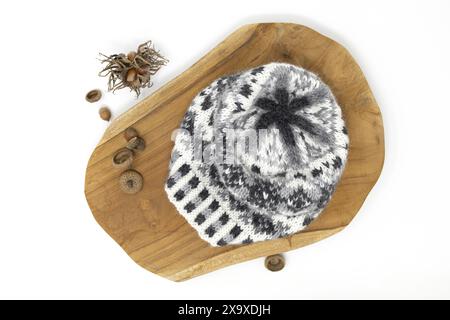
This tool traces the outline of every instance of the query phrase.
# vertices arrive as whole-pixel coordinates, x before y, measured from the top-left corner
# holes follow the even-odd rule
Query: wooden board
[[[185,280],[229,265],[264,256],[284,252],[310,244],[335,234],[347,226],[358,211],[381,173],[384,157],[384,134],[381,114],[362,71],[346,49],[334,41],[304,26],[293,24],[268,23],[247,25],[237,30],[186,71],[112,122],[91,156],[86,172],[85,195],[96,220],[136,263],[148,270],[166,278],[177,281]],[[194,96],[216,78],[273,61],[286,62],[303,67],[316,73],[330,86],[343,110],[350,138],[349,159],[342,179],[331,201],[324,212],[306,230],[286,238],[245,245],[215,248],[199,238],[196,232],[176,210],[167,198],[163,188],[168,171],[168,165],[173,144],[170,138],[172,131],[178,127],[187,108]],[[144,188],[139,194],[127,195],[119,190],[118,179],[121,171],[113,168],[111,160],[114,152],[127,144],[122,133],[129,126],[135,127],[146,141],[148,148],[137,156],[133,167],[144,175]]]

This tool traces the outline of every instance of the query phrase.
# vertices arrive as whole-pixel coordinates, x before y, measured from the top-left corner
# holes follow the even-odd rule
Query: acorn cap
[[[265,258],[265,267],[269,270],[273,272],[279,271],[283,269],[285,265],[285,261],[284,257],[280,254],[274,254],[276,255],[272,255]]]
[[[121,148],[114,154],[112,159],[113,165],[114,167],[123,168],[129,168],[131,165],[134,159],[134,152],[131,150],[127,148]]]
[[[86,94],[85,99],[89,102],[91,103],[99,101],[102,96],[102,94],[100,90],[98,89],[93,89],[95,90],[91,90]]]
[[[145,142],[142,138],[138,137],[134,137],[128,141],[127,148],[133,150],[141,151],[145,149]]]
[[[130,169],[125,171],[120,175],[119,182],[120,189],[122,189],[122,191],[126,193],[131,194],[137,193],[142,190],[143,180],[142,175],[138,172],[134,170]]]
[[[143,179],[142,175],[138,172],[134,170],[130,169],[131,170],[127,170],[122,173],[119,179],[119,184],[122,191],[128,194],[134,194],[138,192],[142,189],[143,185]]]

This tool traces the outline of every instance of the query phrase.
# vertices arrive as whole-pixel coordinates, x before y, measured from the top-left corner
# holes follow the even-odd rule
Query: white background
[[[2,1],[0,12],[1,49],[0,54],[0,140],[0,298],[146,298],[150,299],[261,298],[273,299],[284,298],[306,299],[325,298],[450,298],[449,120],[450,116],[450,18],[449,1],[219,1],[107,1]],[[131,50],[139,43],[151,38],[170,62],[155,78],[155,86],[144,92],[144,97],[185,70],[236,28],[248,22],[284,21],[304,24],[338,41],[348,48],[364,71],[383,113],[386,139],[386,159],[384,169],[380,179],[352,224],[341,233],[321,242],[286,254],[288,266],[280,273],[270,273],[263,266],[263,258],[219,270],[183,283],[174,283],[152,274],[136,265],[94,220],[84,197],[84,174],[89,157],[107,125],[96,114],[101,103],[109,105],[116,116],[137,102],[131,93],[107,94],[99,105],[84,102],[85,91],[97,87],[106,88],[105,80],[96,76],[100,66],[96,59],[98,52],[111,53]]]

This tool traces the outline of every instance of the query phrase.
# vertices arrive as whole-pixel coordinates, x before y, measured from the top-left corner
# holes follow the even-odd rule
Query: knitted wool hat
[[[165,188],[170,200],[202,238],[214,246],[248,243],[284,237],[302,230],[319,215],[329,201],[342,174],[347,158],[349,141],[341,110],[329,88],[314,73],[286,63],[270,63],[241,73],[220,78],[201,91],[194,99],[186,113],[176,137]]]

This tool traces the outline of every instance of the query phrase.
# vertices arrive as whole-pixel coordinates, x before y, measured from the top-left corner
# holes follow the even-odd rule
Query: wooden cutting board
[[[344,229],[356,214],[379,177],[384,162],[384,138],[382,118],[377,104],[362,71],[346,49],[334,41],[304,26],[295,24],[266,23],[242,26],[186,71],[112,122],[92,154],[87,167],[85,185],[85,195],[95,218],[102,227],[124,250],[139,265],[152,272],[172,280],[181,281],[233,264],[260,257],[292,250],[324,239]],[[317,74],[330,86],[343,110],[350,138],[349,158],[344,174],[331,201],[323,213],[305,230],[290,237],[246,245],[215,248],[199,238],[196,232],[176,210],[167,198],[163,188],[168,171],[168,165],[172,148],[171,132],[178,127],[185,112],[194,96],[216,78],[273,61],[286,62],[305,68]],[[147,148],[135,158],[134,168],[144,176],[144,189],[134,196],[121,192],[118,182],[121,171],[112,166],[112,153],[126,145],[122,131],[131,126],[136,128],[147,143]]]

